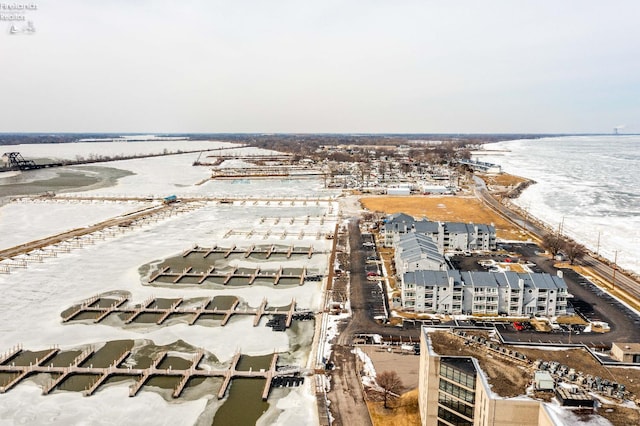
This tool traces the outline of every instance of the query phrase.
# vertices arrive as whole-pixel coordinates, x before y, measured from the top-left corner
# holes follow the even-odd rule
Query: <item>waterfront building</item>
[[[411,272],[407,272],[402,275],[401,290],[401,301],[403,310],[430,313],[443,312],[462,313],[462,282],[460,272],[456,270],[446,270],[442,271],[434,270],[418,270]]]
[[[430,221],[425,218],[418,220],[404,213],[397,213],[387,217],[381,230],[384,247],[391,247],[399,236],[408,233],[414,233],[428,236],[435,242],[441,252],[448,251],[459,251],[480,250],[487,251],[496,249],[496,231],[494,225],[453,222],[442,222]]]
[[[543,402],[526,398],[505,398],[493,392],[486,375],[475,358],[467,356],[447,356],[436,353],[433,349],[427,328],[423,328],[421,334],[421,342],[419,380],[419,406],[422,426],[461,426],[508,425],[531,426],[553,426],[558,424]]]
[[[394,257],[397,273],[401,274],[418,270],[447,270],[447,264],[444,257],[433,240],[425,235],[414,233],[399,234],[394,245],[395,249],[395,253]]]
[[[510,271],[500,272],[459,272],[455,270],[444,271],[430,270],[416,270],[401,274],[401,297],[403,309],[416,312],[448,314],[493,315],[505,314],[512,316],[554,316],[567,314],[568,287],[560,273],[556,276],[544,273],[518,273]]]

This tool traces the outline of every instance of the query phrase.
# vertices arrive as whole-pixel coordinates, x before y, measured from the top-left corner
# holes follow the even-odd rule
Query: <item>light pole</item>
[[[615,250],[614,253],[614,263],[613,267],[612,284],[612,289],[615,290],[615,284],[617,265],[617,260],[618,250]]]

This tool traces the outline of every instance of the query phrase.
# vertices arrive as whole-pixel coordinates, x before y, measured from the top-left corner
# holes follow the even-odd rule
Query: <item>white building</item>
[[[419,270],[447,270],[447,265],[446,260],[439,250],[435,242],[430,238],[421,234],[410,233],[406,234],[399,234],[394,245],[395,249],[395,262],[397,274]]]
[[[401,300],[403,309],[411,311],[431,313],[442,312],[462,312],[462,286],[463,288],[460,272],[456,270],[447,270],[443,271],[433,270],[419,270],[411,272],[406,272],[401,277]]]
[[[533,315],[552,316],[567,314],[567,300],[569,296],[566,283],[559,272],[558,277],[543,273],[489,272],[470,272],[422,270],[403,273],[401,277],[402,305],[404,309],[417,312],[459,314],[479,314],[492,315],[505,314],[513,316],[529,316]]]
[[[398,236],[407,233],[413,233],[422,234],[431,237],[441,252],[448,250],[482,250],[486,251],[496,249],[496,231],[493,225],[453,222],[436,222],[425,219],[417,221],[411,216],[402,213],[398,213],[387,217],[381,230],[384,237],[383,241],[384,247],[391,247]]]

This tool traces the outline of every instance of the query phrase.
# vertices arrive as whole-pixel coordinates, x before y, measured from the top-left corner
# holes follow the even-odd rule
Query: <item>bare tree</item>
[[[559,251],[563,248],[564,243],[560,236],[556,234],[545,234],[542,239],[542,244],[544,248],[550,252],[552,256],[557,255]]]
[[[573,241],[569,241],[564,244],[562,249],[566,255],[572,265],[577,261],[581,260],[587,253],[587,249],[582,245]]]
[[[392,393],[397,394],[402,391],[404,387],[401,380],[398,375],[395,371],[385,371],[377,375],[376,380],[378,384],[384,391],[384,407],[387,408],[388,395]]]

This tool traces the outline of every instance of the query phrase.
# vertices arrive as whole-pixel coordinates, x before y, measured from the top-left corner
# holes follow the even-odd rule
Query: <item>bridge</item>
[[[57,163],[37,164],[32,160],[25,160],[19,152],[7,152],[2,155],[3,162],[5,165],[5,167],[11,170],[30,170],[53,167],[58,167],[62,165],[62,163]]]

